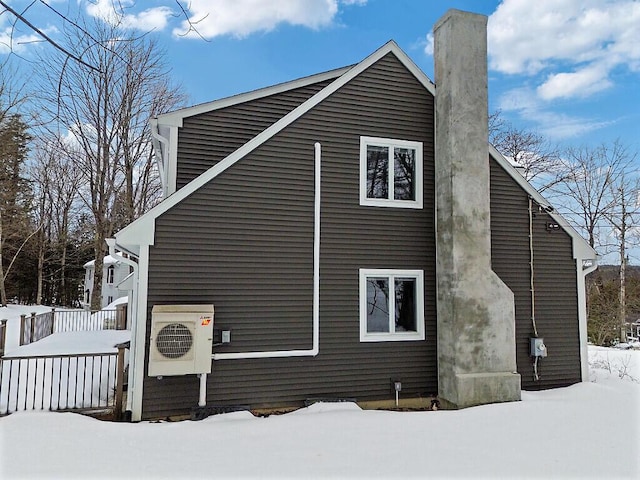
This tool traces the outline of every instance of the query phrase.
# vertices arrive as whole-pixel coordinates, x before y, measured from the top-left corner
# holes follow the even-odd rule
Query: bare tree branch
[[[180,9],[189,27],[184,34],[178,34],[182,37],[186,36],[192,32],[196,33],[201,39],[207,42],[210,42],[210,40],[203,37],[197,29],[196,25],[201,22],[209,16],[208,13],[200,19],[194,21],[190,19],[188,13],[183,6],[179,0],[174,0]]]
[[[45,40],[49,44],[77,62],[94,71],[99,71],[96,67],[86,62],[63,47],[24,17],[23,15],[15,10],[2,0],[0,0],[0,5],[15,16],[19,20],[26,25]]]

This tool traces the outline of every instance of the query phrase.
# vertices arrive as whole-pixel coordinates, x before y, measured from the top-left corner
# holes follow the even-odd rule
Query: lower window
[[[424,340],[425,336],[424,323],[424,287],[422,270],[360,269],[359,281],[360,285],[360,341],[385,341]]]

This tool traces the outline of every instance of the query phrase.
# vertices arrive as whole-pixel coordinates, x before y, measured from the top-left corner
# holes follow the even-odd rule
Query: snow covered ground
[[[0,477],[6,479],[38,477],[43,478],[453,478],[640,478],[640,351],[623,351],[590,346],[591,381],[566,388],[539,392],[523,392],[523,402],[490,405],[457,411],[415,412],[362,411],[354,404],[318,404],[286,415],[257,418],[246,412],[219,415],[197,422],[120,424],[100,421],[70,413],[18,412],[0,420]]]

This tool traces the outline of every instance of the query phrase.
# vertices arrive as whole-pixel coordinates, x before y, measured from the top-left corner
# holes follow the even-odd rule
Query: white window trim
[[[360,342],[405,341],[425,340],[424,303],[424,270],[371,269],[359,269],[359,292],[360,314]],[[417,332],[367,332],[367,277],[387,277],[389,280],[389,286],[394,285],[394,277],[412,278],[416,279],[417,296],[416,297],[416,314]],[[394,318],[394,306],[390,304],[390,318]]]
[[[419,142],[385,138],[362,136],[360,138],[360,205],[365,206],[370,206],[419,209],[423,209],[423,143]],[[390,199],[373,199],[367,197],[367,145],[395,148],[408,148],[416,150],[415,169],[415,190],[416,200],[399,200],[393,199],[394,176],[394,169],[392,163],[389,167],[389,179],[388,179]],[[389,161],[393,162],[394,158],[390,151]]]

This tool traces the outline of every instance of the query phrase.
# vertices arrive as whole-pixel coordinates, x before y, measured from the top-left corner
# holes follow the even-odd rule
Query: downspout
[[[539,337],[537,329],[535,313],[535,296],[534,261],[533,225],[533,201],[531,196],[529,196],[528,203],[529,227],[530,277],[530,289],[531,311],[531,319],[534,337],[537,338]],[[533,361],[534,379],[535,381],[539,381],[538,366],[540,356],[535,356]]]
[[[122,256],[121,261],[133,268],[133,287],[127,310],[128,322],[130,326],[132,333],[130,344],[129,367],[130,372],[136,372],[136,357],[135,353],[138,347],[135,332],[135,328],[138,323],[137,307],[138,301],[138,292],[139,264]],[[127,397],[127,401],[126,410],[132,411],[132,403],[137,387],[134,374],[130,378],[129,391]],[[110,255],[115,257],[116,243],[116,238],[107,238],[106,242],[108,246]],[[122,247],[117,247],[122,251],[132,254]]]
[[[576,259],[578,314],[580,345],[581,369],[581,382],[589,382],[588,342],[588,337],[587,333],[588,327],[588,323],[586,303],[586,276],[597,269],[597,259],[589,258],[584,258],[580,256]],[[591,265],[586,265],[587,262],[591,262]]]
[[[314,181],[315,185],[314,200],[314,241],[313,296],[312,318],[313,330],[312,348],[308,350],[293,350],[263,351],[232,353],[216,353],[212,354],[212,359],[217,360],[271,358],[302,357],[319,355],[319,303],[320,269],[320,217],[321,195],[321,144],[317,142],[314,145]]]
[[[152,144],[156,152],[156,160],[162,185],[163,197],[168,196],[168,181],[166,173],[167,158],[166,158],[169,146],[169,142],[168,139],[160,135],[159,132],[158,122],[157,118],[152,118],[150,121],[152,140]]]
[[[535,314],[535,296],[534,273],[534,256],[533,233],[533,214],[532,210],[533,206],[533,201],[531,197],[529,197],[529,238],[530,260],[530,283],[531,305],[531,318],[534,335],[537,339],[538,335]]]

